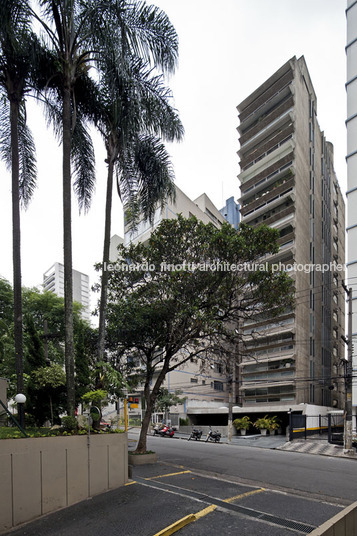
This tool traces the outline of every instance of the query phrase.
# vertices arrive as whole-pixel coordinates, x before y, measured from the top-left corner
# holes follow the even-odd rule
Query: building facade
[[[253,226],[264,223],[279,231],[279,253],[264,260],[278,265],[289,272],[294,281],[296,296],[294,308],[275,320],[261,317],[243,326],[245,345],[241,360],[241,377],[240,390],[244,407],[288,407],[303,403],[343,408],[343,367],[344,345],[340,337],[344,334],[345,314],[342,288],[345,247],[344,235],[345,223],[344,204],[333,166],[333,145],[326,140],[317,120],[317,100],[304,57],[293,57],[241,103],[238,107],[239,115],[240,155],[241,221]]]
[[[240,210],[239,204],[235,202],[234,198],[233,196],[226,200],[226,202],[225,206],[221,209],[220,208],[220,212],[229,223],[237,230],[239,225],[240,219],[240,213],[239,208]]]
[[[348,273],[347,286],[352,289],[352,339],[355,348],[357,333],[357,304],[356,295],[357,271],[357,216],[355,208],[357,203],[357,3],[353,0],[348,0],[346,12],[347,26],[347,41],[346,46],[347,68],[347,79],[346,83],[347,101],[347,118],[346,122],[347,132],[347,154],[346,158],[347,166],[347,211],[348,215],[347,226],[348,257],[347,261]],[[353,417],[352,421],[353,429],[353,434],[357,436],[357,360],[356,355],[353,355],[352,364],[352,405]]]
[[[73,281],[73,300],[81,304],[82,306],[81,314],[82,318],[89,321],[90,319],[90,295],[89,276],[73,269],[72,273]],[[63,264],[56,262],[43,274],[43,289],[54,293],[60,297],[64,297],[64,268]]]

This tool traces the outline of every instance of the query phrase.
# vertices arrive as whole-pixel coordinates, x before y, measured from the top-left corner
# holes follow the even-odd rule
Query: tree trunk
[[[71,166],[70,162],[71,154],[71,138],[72,134],[71,117],[71,96],[69,87],[65,87],[63,98],[63,232],[64,254],[64,292],[65,336],[65,363],[66,375],[67,397],[67,411],[68,415],[75,416],[75,387],[74,364],[73,316],[73,285],[72,262],[72,240],[71,217]]]
[[[108,276],[108,272],[105,265],[110,261],[109,257],[110,247],[111,221],[112,201],[113,177],[114,163],[108,154],[109,165],[108,165],[107,188],[106,198],[105,221],[104,243],[103,252],[103,263],[101,281],[101,292],[99,312],[99,324],[98,347],[98,361],[104,361],[105,336],[105,325],[107,305]]]
[[[23,393],[24,389],[23,376],[23,337],[22,314],[22,298],[21,265],[21,239],[20,214],[19,166],[18,126],[19,104],[17,100],[10,100],[10,107],[11,145],[12,173],[12,212],[13,234],[13,281],[14,303],[14,328],[15,358],[17,381],[17,393]],[[24,426],[24,408],[23,404],[19,404],[19,420],[22,427]]]
[[[152,408],[153,408],[151,400],[150,401],[146,401],[147,403],[146,409],[142,423],[142,425],[138,442],[135,452],[140,453],[145,453],[147,450],[147,433],[150,425],[152,412]]]
[[[144,393],[146,401],[146,409],[143,420],[139,438],[135,453],[145,453],[147,450],[147,434],[149,427],[151,419],[152,411],[158,395],[159,390],[165,378],[170,360],[170,358],[166,357],[163,367],[159,374],[151,393],[150,392],[150,378],[147,377],[144,389]]]

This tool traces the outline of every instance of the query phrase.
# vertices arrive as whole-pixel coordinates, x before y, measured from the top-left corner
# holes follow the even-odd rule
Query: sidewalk
[[[253,447],[258,448],[283,450],[285,451],[337,457],[353,459],[357,459],[357,454],[354,448],[352,453],[345,453],[342,446],[330,444],[326,440],[314,439],[287,441],[285,435],[271,435],[263,436],[259,434],[257,435],[249,435],[247,436],[233,435],[231,444],[237,446]],[[176,431],[174,438],[187,440],[190,435]],[[222,437],[221,443],[228,443],[227,437]],[[206,440],[203,437],[201,441]]]
[[[357,454],[354,448],[352,453],[345,453],[343,446],[330,444],[326,440],[314,439],[309,439],[305,440],[296,440],[289,442],[289,441],[277,448],[280,450],[297,452],[329,456],[353,459],[357,459]]]

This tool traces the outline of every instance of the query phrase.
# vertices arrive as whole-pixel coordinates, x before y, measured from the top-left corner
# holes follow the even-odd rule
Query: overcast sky
[[[174,166],[177,185],[192,199],[205,192],[218,208],[222,208],[225,199],[231,196],[239,199],[239,163],[237,153],[239,147],[237,130],[238,122],[236,106],[291,57],[304,55],[317,96],[317,114],[320,127],[335,147],[335,167],[343,193],[346,189],[345,139],[346,100],[345,89],[345,0],[220,0],[158,0],[153,2],[167,13],[175,27],[180,39],[180,57],[177,72],[169,81],[186,133],[183,143],[168,146]],[[29,122],[36,140],[38,163],[38,187],[28,210],[22,213],[22,269],[24,286],[34,286],[41,283],[43,273],[56,261],[63,262],[62,228],[61,149],[43,120],[41,110],[33,104],[29,104]],[[105,155],[101,139],[95,135],[97,162],[97,188],[89,214],[79,216],[76,201],[73,210],[73,268],[90,275],[91,285],[95,282],[94,263],[101,260],[103,236],[106,170],[104,162]],[[1,164],[0,199],[0,276],[12,281],[11,208],[11,177]],[[113,211],[112,234],[123,234],[122,206],[115,196]]]

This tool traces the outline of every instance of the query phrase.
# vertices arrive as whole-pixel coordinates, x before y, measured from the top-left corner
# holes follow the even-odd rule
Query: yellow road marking
[[[195,516],[194,514],[190,514],[172,524],[154,535],[155,536],[169,536],[171,535],[193,521],[195,521]]]
[[[259,493],[265,491],[265,490],[266,489],[262,488],[260,489],[259,489],[244,493],[227,499],[223,500],[223,502],[230,503],[234,501],[235,500],[241,499],[248,496]]]
[[[212,504],[207,507],[194,514],[190,514],[182,518],[154,535],[155,536],[169,536],[173,534],[185,526],[197,520],[214,511],[218,506]],[[254,490],[223,500],[222,502],[229,503],[242,498],[265,491],[265,488],[262,488]],[[173,473],[150,478],[146,478],[145,480],[150,480],[156,478],[162,478],[166,476],[171,476],[186,473],[191,473],[191,471],[182,471],[184,472]]]
[[[190,470],[186,470],[184,471],[178,472],[166,474],[156,476],[147,478],[144,479],[147,480],[151,480],[156,479],[163,478],[171,476],[175,476],[177,475],[191,473],[191,471]]]
[[[200,511],[195,514],[194,513],[195,519],[198,519],[202,517],[215,510],[218,507],[215,505],[211,505],[206,508]]]
[[[136,483],[136,481],[133,481],[126,483],[125,486],[128,486]]]

